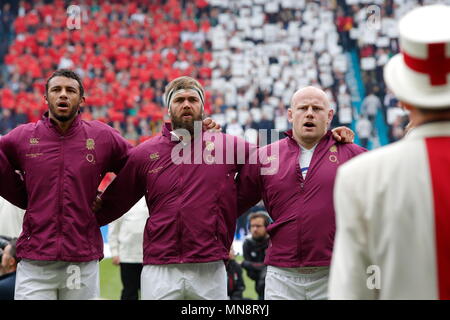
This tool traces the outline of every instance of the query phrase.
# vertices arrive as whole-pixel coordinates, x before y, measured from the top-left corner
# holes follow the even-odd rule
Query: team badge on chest
[[[94,139],[92,139],[90,138],[86,140],[86,148],[89,150],[94,150],[95,148],[95,143]]]

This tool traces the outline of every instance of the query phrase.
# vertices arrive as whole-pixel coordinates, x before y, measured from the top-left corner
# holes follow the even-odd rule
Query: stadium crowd
[[[84,119],[96,119],[108,123],[135,145],[158,133],[167,114],[163,106],[163,89],[168,80],[181,75],[190,75],[199,80],[207,88],[205,112],[223,126],[228,133],[244,136],[253,143],[257,140],[257,129],[275,129],[281,132],[289,128],[285,113],[293,93],[299,87],[311,84],[321,86],[328,95],[336,114],[333,125],[350,125],[352,121],[371,117],[372,110],[382,109],[390,129],[390,141],[395,140],[402,136],[402,110],[397,107],[397,101],[385,87],[381,78],[382,67],[390,56],[398,51],[396,20],[419,1],[296,1],[288,0],[272,1],[260,0],[230,1],[205,0],[187,1],[171,0],[147,1],[141,0],[131,1],[124,5],[115,1],[91,0],[79,1],[79,11],[68,11],[69,1],[20,1],[15,7],[6,2],[1,9],[1,22],[0,32],[4,41],[0,50],[0,90],[1,94],[0,133],[4,135],[19,124],[39,120],[46,107],[42,98],[44,91],[44,81],[56,68],[72,68],[80,74],[89,93],[83,115]],[[346,53],[356,49],[361,58],[361,69],[366,92],[374,94],[366,109],[361,110],[361,116],[352,106],[352,98],[344,77],[349,68]],[[368,28],[368,20],[372,15],[374,26]],[[377,13],[381,16],[380,22],[375,19]],[[369,138],[374,133],[369,126]]]
[[[106,122],[121,132],[123,136],[135,144],[150,137],[159,130],[164,114],[162,107],[162,90],[168,79],[187,74],[194,76],[208,86],[211,70],[208,65],[212,58],[205,36],[209,28],[209,18],[201,11],[208,4],[204,1],[184,2],[174,1],[132,1],[125,5],[107,1],[83,1],[80,6],[79,17],[75,15],[73,29],[68,28],[66,5],[63,1],[30,3],[25,1],[20,2],[17,16],[8,32],[8,37],[15,37],[3,58],[1,85],[2,124],[0,130],[4,135],[19,123],[38,120],[46,108],[42,97],[44,93],[44,80],[57,68],[71,68],[81,75],[88,94],[83,114],[84,119],[95,119]]]

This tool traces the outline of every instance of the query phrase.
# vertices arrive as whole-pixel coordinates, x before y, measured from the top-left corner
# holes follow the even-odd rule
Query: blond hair
[[[177,78],[173,80],[165,87],[165,91],[164,96],[167,107],[170,108],[170,103],[173,96],[176,91],[181,90],[188,90],[190,89],[195,91],[199,94],[202,104],[202,108],[204,105],[204,90],[201,84],[195,79],[191,77],[187,76],[183,76]]]

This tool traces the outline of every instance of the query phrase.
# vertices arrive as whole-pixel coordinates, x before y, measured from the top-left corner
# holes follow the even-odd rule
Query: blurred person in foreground
[[[393,57],[385,66],[384,75],[386,83],[409,113],[411,129],[405,138],[397,142],[366,154],[341,167],[338,172],[334,197],[337,211],[337,226],[336,243],[332,263],[329,295],[333,299],[450,299],[450,103],[450,6],[435,5],[417,8],[405,15],[399,22],[400,45],[403,52]]]

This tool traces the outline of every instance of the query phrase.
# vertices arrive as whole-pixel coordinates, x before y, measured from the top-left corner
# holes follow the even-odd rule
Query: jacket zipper
[[[181,216],[181,205],[180,205],[178,210],[177,219],[177,231],[179,247],[179,261],[180,263],[184,263],[183,258],[182,235]],[[181,170],[180,174],[179,189],[179,194],[178,201],[181,201],[182,197],[183,185],[183,163],[180,164],[180,170]]]
[[[63,213],[63,206],[62,202],[63,192],[63,185],[62,181],[64,180],[63,173],[64,175],[64,136],[60,136],[61,143],[60,146],[60,156],[59,179],[59,189],[58,198],[59,196],[58,203],[59,207],[57,219],[58,232],[58,236],[57,243],[58,241],[57,250],[57,260],[60,260],[62,258],[61,247],[62,228],[61,221],[61,217]]]
[[[302,195],[300,199],[301,199],[302,203],[302,207],[304,207],[304,190],[305,180],[307,180],[303,178],[303,174],[301,170],[300,161],[301,152],[301,148],[299,145],[298,148],[297,153],[295,158],[296,164],[296,169],[298,165],[298,170],[296,170],[299,177],[300,183],[300,192]],[[300,261],[303,262],[302,253],[302,235],[301,233],[302,229],[301,222],[297,220],[297,233],[299,238],[298,239],[298,244],[297,253]],[[308,171],[309,173],[309,168]]]

